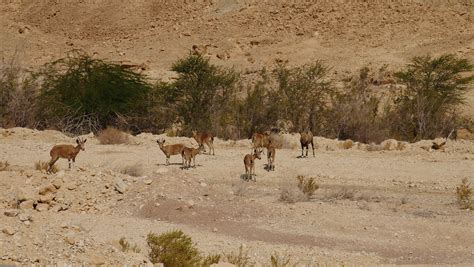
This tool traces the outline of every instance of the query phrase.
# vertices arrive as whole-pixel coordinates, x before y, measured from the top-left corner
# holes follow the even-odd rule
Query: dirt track
[[[38,132],[19,128],[3,131],[0,143],[0,160],[9,160],[12,170],[0,172],[0,206],[2,210],[11,210],[11,203],[21,192],[38,201],[38,188],[61,179],[61,184],[47,211],[25,210],[21,212],[32,216],[32,222],[23,223],[16,217],[1,216],[0,227],[11,226],[16,230],[13,236],[0,233],[0,263],[31,261],[49,262],[57,260],[96,263],[135,263],[145,261],[147,251],[145,241],[146,233],[153,232],[159,233],[171,229],[181,229],[191,235],[200,249],[206,252],[235,251],[244,243],[253,261],[267,263],[271,253],[278,252],[302,263],[341,262],[361,264],[376,263],[438,263],[453,264],[474,262],[472,211],[460,210],[455,201],[454,188],[464,176],[472,180],[474,176],[474,143],[470,141],[449,142],[445,152],[429,152],[419,147],[430,144],[427,140],[411,145],[401,151],[387,151],[369,152],[355,148],[345,150],[340,148],[337,141],[317,137],[316,157],[297,159],[300,152],[297,148],[277,149],[276,170],[270,173],[263,169],[265,160],[257,161],[257,182],[243,182],[240,177],[244,171],[242,158],[249,150],[249,140],[230,142],[216,141],[216,156],[198,155],[196,168],[185,170],[181,169],[179,156],[172,157],[172,165],[164,166],[165,157],[156,144],[157,136],[146,134],[134,137],[132,145],[99,145],[96,139],[90,136],[85,151],[79,154],[75,169],[54,175],[46,175],[33,169],[33,163],[39,160],[47,160],[50,147],[56,143],[72,142],[73,140],[55,131]],[[290,204],[279,201],[282,189],[296,189],[295,178],[298,174],[315,177],[321,186],[310,201]],[[121,252],[117,243],[122,236],[141,246],[141,254]],[[123,167],[137,164],[142,173],[138,178],[119,173]],[[117,178],[121,178],[129,186],[123,195],[114,189]],[[297,143],[298,136],[286,136],[289,148]],[[171,142],[193,142],[187,138],[166,138]],[[62,170],[67,169],[67,161],[63,160],[59,164]],[[65,206],[65,210],[57,211],[58,206]]]

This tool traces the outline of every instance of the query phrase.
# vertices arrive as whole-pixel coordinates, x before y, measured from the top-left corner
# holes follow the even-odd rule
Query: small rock
[[[77,239],[74,235],[70,234],[66,235],[64,239],[68,244],[72,245],[76,244],[77,240]]]
[[[40,212],[47,211],[49,209],[49,205],[45,203],[38,203],[36,206],[36,210]]]
[[[50,193],[49,193],[45,195],[41,195],[38,201],[41,203],[49,203],[54,199],[54,195]]]
[[[45,195],[49,193],[56,193],[57,191],[56,187],[52,184],[47,184],[49,185],[44,186],[39,189],[39,194],[41,195]]]
[[[77,187],[77,185],[75,183],[71,182],[67,184],[66,187],[68,190],[72,190],[71,191],[76,189]]]
[[[63,184],[63,179],[58,177],[59,178],[57,178],[51,183],[57,188],[55,189],[60,189]]]
[[[11,210],[6,210],[4,213],[5,216],[10,217],[15,217],[19,214],[19,210],[13,209]]]
[[[193,200],[190,200],[186,202],[186,203],[188,207],[189,208],[193,208],[195,204]]]
[[[218,230],[218,229],[214,227],[212,231],[215,232],[219,231]]]
[[[203,187],[207,187],[207,184],[203,182],[200,182],[200,186]]]
[[[123,194],[127,190],[127,186],[125,182],[120,178],[116,178],[115,181],[115,188],[118,192]]]
[[[25,214],[26,213],[22,213],[18,215],[20,216],[19,217],[20,221],[24,222],[27,221],[31,221],[32,219],[31,215]]]
[[[17,232],[16,231],[13,227],[9,226],[5,226],[2,230],[2,232],[8,235],[13,235]]]
[[[21,202],[19,206],[20,209],[23,210],[27,210],[35,208],[34,207],[34,203],[36,203],[32,200],[27,200],[22,202]]]
[[[144,184],[148,185],[152,184],[152,179],[146,179],[142,182],[144,182]]]

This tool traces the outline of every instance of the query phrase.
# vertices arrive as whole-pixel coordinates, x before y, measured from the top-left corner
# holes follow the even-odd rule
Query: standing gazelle
[[[302,151],[301,157],[304,157],[304,148],[306,148],[306,158],[308,155],[309,146],[310,144],[313,152],[313,157],[315,157],[314,147],[313,136],[312,132],[309,130],[305,130],[307,131],[300,132],[301,137],[300,138],[301,147]]]
[[[194,138],[200,147],[205,145],[203,144],[206,144],[209,148],[209,156],[211,153],[211,149],[212,151],[212,155],[214,155],[214,148],[213,144],[214,138],[212,134],[208,133],[198,133],[197,131],[193,130],[192,133]],[[204,151],[205,153],[205,148]]]
[[[157,142],[160,148],[165,155],[166,157],[166,165],[170,164],[169,163],[169,160],[171,155],[180,155],[185,147],[183,144],[180,144],[164,145],[165,141],[164,139],[160,140],[160,138]],[[184,164],[184,157],[182,160],[182,164]]]
[[[254,151],[252,155],[250,154],[245,155],[244,159],[244,163],[246,175],[247,180],[251,180],[252,176],[252,175],[256,176],[255,171],[255,159],[261,159],[260,155],[262,151],[261,149],[254,149]],[[254,176],[254,181],[256,181],[256,179]]]
[[[195,167],[195,161],[196,155],[202,153],[200,152],[204,150],[204,147],[202,146],[197,147],[199,148],[193,148],[185,147],[182,151],[181,153],[184,161],[184,165],[183,168],[190,168],[191,166],[191,159],[193,162],[193,167]]]
[[[51,149],[50,154],[51,158],[47,172],[51,171],[52,167],[59,158],[64,158],[68,159],[69,167],[70,170],[71,168],[71,159],[73,163],[75,163],[75,159],[77,155],[80,151],[81,150],[85,151],[85,142],[88,140],[86,139],[83,140],[79,138],[76,139],[77,146],[63,144],[59,145],[56,145]]]
[[[270,171],[275,169],[275,165],[274,165],[276,149],[270,138],[268,141],[268,144],[266,145],[267,151],[267,161],[268,159],[267,167],[267,171]]]

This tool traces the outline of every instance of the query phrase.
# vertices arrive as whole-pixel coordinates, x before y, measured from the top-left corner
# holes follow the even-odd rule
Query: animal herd
[[[171,155],[181,155],[183,168],[195,167],[195,159],[197,155],[206,152],[205,145],[209,148],[209,155],[215,155],[214,146],[214,137],[211,133],[192,131],[192,137],[198,143],[198,148],[191,147],[187,147],[183,144],[175,144],[165,145],[166,139],[158,139],[157,142],[159,147],[166,157],[166,163],[168,166]],[[256,159],[261,159],[261,154],[265,154],[263,149],[266,149],[267,160],[266,171],[275,171],[275,163],[276,151],[279,146],[274,134],[268,131],[264,133],[254,133],[252,136],[252,152],[244,156],[243,161],[245,169],[245,179],[256,181],[255,166]],[[56,162],[60,158],[64,158],[68,160],[70,170],[75,161],[76,157],[81,150],[84,151],[87,139],[76,138],[76,146],[66,144],[56,145],[51,149],[50,153],[51,159],[48,164],[48,172],[50,172]],[[301,157],[307,157],[310,145],[313,152],[313,157],[315,157],[313,135],[309,129],[300,133]]]

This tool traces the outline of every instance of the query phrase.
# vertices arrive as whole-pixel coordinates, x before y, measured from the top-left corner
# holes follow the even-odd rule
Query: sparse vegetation
[[[202,260],[199,252],[191,238],[180,230],[174,230],[158,235],[151,233],[148,234],[147,239],[147,243],[150,249],[149,256],[151,263],[162,263],[166,266],[172,267],[189,266],[198,266]]]
[[[292,204],[293,203],[304,201],[307,201],[308,199],[306,195],[300,190],[295,188],[284,188],[286,189],[282,189],[280,196],[280,201],[281,201]]]
[[[107,128],[103,130],[97,135],[97,139],[99,140],[100,144],[128,144],[130,140],[129,139],[129,135],[126,133],[120,130],[113,127],[107,127]]]
[[[226,253],[224,255],[224,260],[239,267],[243,267],[250,266],[251,264],[251,260],[249,256],[248,255],[248,250],[246,250],[242,244],[239,248],[238,252],[234,252]]]
[[[270,263],[272,267],[287,267],[291,266],[289,257],[281,256],[277,253],[273,253],[270,258]]]
[[[208,267],[212,265],[213,264],[219,263],[220,260],[222,256],[219,254],[210,254],[202,258],[200,265],[202,267]]]
[[[142,176],[143,174],[143,168],[141,164],[137,163],[136,164],[130,165],[125,166],[120,169],[120,173],[126,174],[130,176],[137,177]]]
[[[462,209],[474,209],[474,200],[472,199],[473,191],[467,178],[463,178],[461,183],[460,185],[456,187],[456,194],[458,203]]]
[[[9,167],[10,165],[8,161],[0,161],[0,171],[5,171],[9,170]]]
[[[121,239],[120,237],[119,243],[123,252],[127,252],[131,251],[136,253],[140,253],[141,251],[137,244],[133,244],[133,245],[128,242],[125,238],[126,237],[122,237]]]
[[[316,182],[314,177],[306,177],[302,175],[298,175],[296,179],[297,179],[298,183],[298,188],[306,195],[308,199],[312,196],[317,189],[319,189],[319,184]]]
[[[40,171],[44,171],[47,172],[49,167],[49,163],[40,160],[40,161],[35,162],[35,169]],[[51,173],[57,173],[60,169],[58,165],[56,164],[54,164],[50,170]]]

